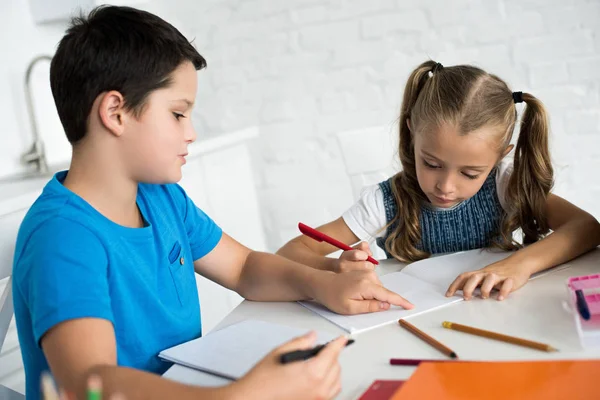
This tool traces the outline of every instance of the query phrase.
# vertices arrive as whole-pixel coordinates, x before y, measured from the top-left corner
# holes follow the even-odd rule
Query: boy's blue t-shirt
[[[14,308],[26,376],[26,393],[28,398],[40,398],[39,385],[41,371],[50,370],[39,341],[49,329],[66,320],[88,317],[105,319],[113,324],[116,339],[118,364],[160,374],[171,365],[160,360],[156,355],[164,349],[201,336],[200,306],[194,274],[193,262],[210,252],[218,243],[222,235],[221,229],[189,199],[182,188],[176,184],[164,185],[138,184],[137,204],[145,221],[145,227],[136,229],[124,227],[109,220],[62,184],[68,172],[64,171],[54,176],[26,215],[18,234],[13,269]]]

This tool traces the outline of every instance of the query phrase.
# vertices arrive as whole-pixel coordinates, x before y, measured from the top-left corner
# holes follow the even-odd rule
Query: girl
[[[550,193],[553,183],[553,173],[548,146],[548,119],[542,103],[531,94],[511,91],[502,79],[473,66],[462,65],[445,68],[439,63],[427,60],[413,71],[406,85],[399,123],[399,152],[402,170],[388,180],[365,190],[358,201],[338,219],[320,227],[319,230],[349,244],[372,239],[391,257],[403,262],[411,262],[437,254],[489,247],[516,251],[510,257],[481,269],[459,275],[447,290],[448,297],[461,289],[466,300],[470,299],[476,287],[480,287],[482,298],[488,298],[493,287],[499,289],[498,301],[524,285],[532,274],[570,260],[600,244],[600,226],[594,217],[563,199]],[[364,242],[335,259],[323,257],[337,249],[302,236],[294,239],[280,249],[279,254],[314,267],[338,272],[355,269],[374,268],[366,259],[370,253],[368,245]],[[516,146],[510,145],[517,118],[516,103],[526,102]],[[521,230],[522,241],[516,241],[512,233]]]

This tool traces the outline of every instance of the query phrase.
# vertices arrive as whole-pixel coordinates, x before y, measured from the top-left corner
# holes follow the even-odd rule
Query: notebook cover
[[[389,400],[393,395],[402,385],[405,382],[401,380],[375,380],[370,386],[362,395],[358,400]]]
[[[517,362],[483,362],[421,363],[415,372],[393,396],[391,400],[431,399],[442,400],[463,400],[478,399],[495,400],[576,399],[580,400],[591,399],[600,399],[600,388],[597,383],[600,376],[600,360],[582,360],[580,361],[539,361]]]

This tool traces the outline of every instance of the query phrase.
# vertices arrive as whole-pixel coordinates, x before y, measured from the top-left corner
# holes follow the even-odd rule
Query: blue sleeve
[[[108,285],[108,261],[104,247],[95,234],[77,222],[59,217],[46,222],[30,236],[19,261],[19,265],[25,273],[20,275],[22,281],[20,286],[30,313],[36,343],[40,344],[40,340],[47,331],[58,324],[68,320],[87,317],[106,319],[114,324]]]
[[[213,220],[194,204],[194,203],[187,195],[182,187],[178,185],[174,185],[177,191],[176,197],[182,211],[187,234],[190,244],[193,260],[195,261],[203,257],[215,248],[222,236],[222,230]]]

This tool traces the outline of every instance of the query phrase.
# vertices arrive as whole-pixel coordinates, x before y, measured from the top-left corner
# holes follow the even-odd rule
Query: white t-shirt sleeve
[[[514,158],[512,154],[509,154],[502,159],[498,166],[496,174],[496,185],[498,198],[503,209],[507,211],[506,200],[506,192],[511,174],[512,174],[514,165]]]
[[[382,237],[385,233],[384,227],[386,226],[387,222],[383,198],[383,194],[379,185],[374,185],[364,189],[358,201],[345,212],[343,213],[342,217],[344,221],[353,233],[362,241],[372,242],[375,238]]]

